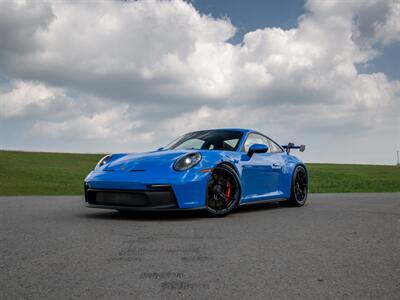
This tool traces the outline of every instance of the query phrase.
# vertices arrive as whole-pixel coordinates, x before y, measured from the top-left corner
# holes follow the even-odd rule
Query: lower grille
[[[177,203],[172,190],[170,188],[161,189],[144,191],[127,191],[123,190],[119,191],[113,190],[105,190],[87,189],[85,194],[86,198],[86,202],[90,204],[107,206],[128,207],[154,207],[177,208]]]
[[[136,206],[144,206],[148,205],[148,197],[146,197],[146,195],[138,193],[125,193],[105,192],[96,192],[95,195],[95,200],[96,204],[107,205],[113,205]]]

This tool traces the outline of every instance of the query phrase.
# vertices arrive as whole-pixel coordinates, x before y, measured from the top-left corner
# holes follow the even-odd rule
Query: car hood
[[[165,167],[171,167],[175,160],[186,153],[196,152],[192,150],[161,150],[157,151],[137,154],[127,154],[112,161],[104,167],[104,171],[136,172],[146,171],[150,170],[154,168]]]

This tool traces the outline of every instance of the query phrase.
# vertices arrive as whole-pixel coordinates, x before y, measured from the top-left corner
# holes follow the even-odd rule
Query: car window
[[[188,149],[211,150],[236,151],[237,147],[238,147],[242,137],[243,133],[239,131],[235,130],[209,130],[207,131],[201,131],[189,133],[167,145],[166,148],[171,149]]]
[[[281,153],[283,152],[280,146],[270,139],[268,139],[269,145],[270,147],[268,152],[275,153]]]
[[[235,148],[239,141],[239,139],[232,139],[228,140],[225,140],[224,143],[225,143],[232,148]]]
[[[267,138],[259,134],[254,133],[250,133],[247,137],[247,138],[244,145],[244,152],[248,152],[249,148],[254,144],[262,144],[267,146],[270,147],[268,142]]]
[[[192,139],[185,141],[181,144],[180,143],[179,149],[201,149],[205,141],[198,139]]]

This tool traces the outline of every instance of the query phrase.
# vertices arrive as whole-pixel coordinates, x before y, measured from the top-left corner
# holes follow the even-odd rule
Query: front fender
[[[240,153],[229,151],[201,151],[202,159],[201,163],[199,164],[199,168],[204,169],[209,169],[213,168],[222,163],[225,163],[229,165],[234,168],[237,173],[240,174],[240,170],[238,170],[237,165],[240,160]]]

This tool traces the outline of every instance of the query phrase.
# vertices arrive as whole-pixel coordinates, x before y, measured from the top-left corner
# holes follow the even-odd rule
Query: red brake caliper
[[[225,193],[226,203],[229,204],[230,200],[229,200],[231,196],[232,189],[231,185],[230,180],[228,180],[226,186]]]

